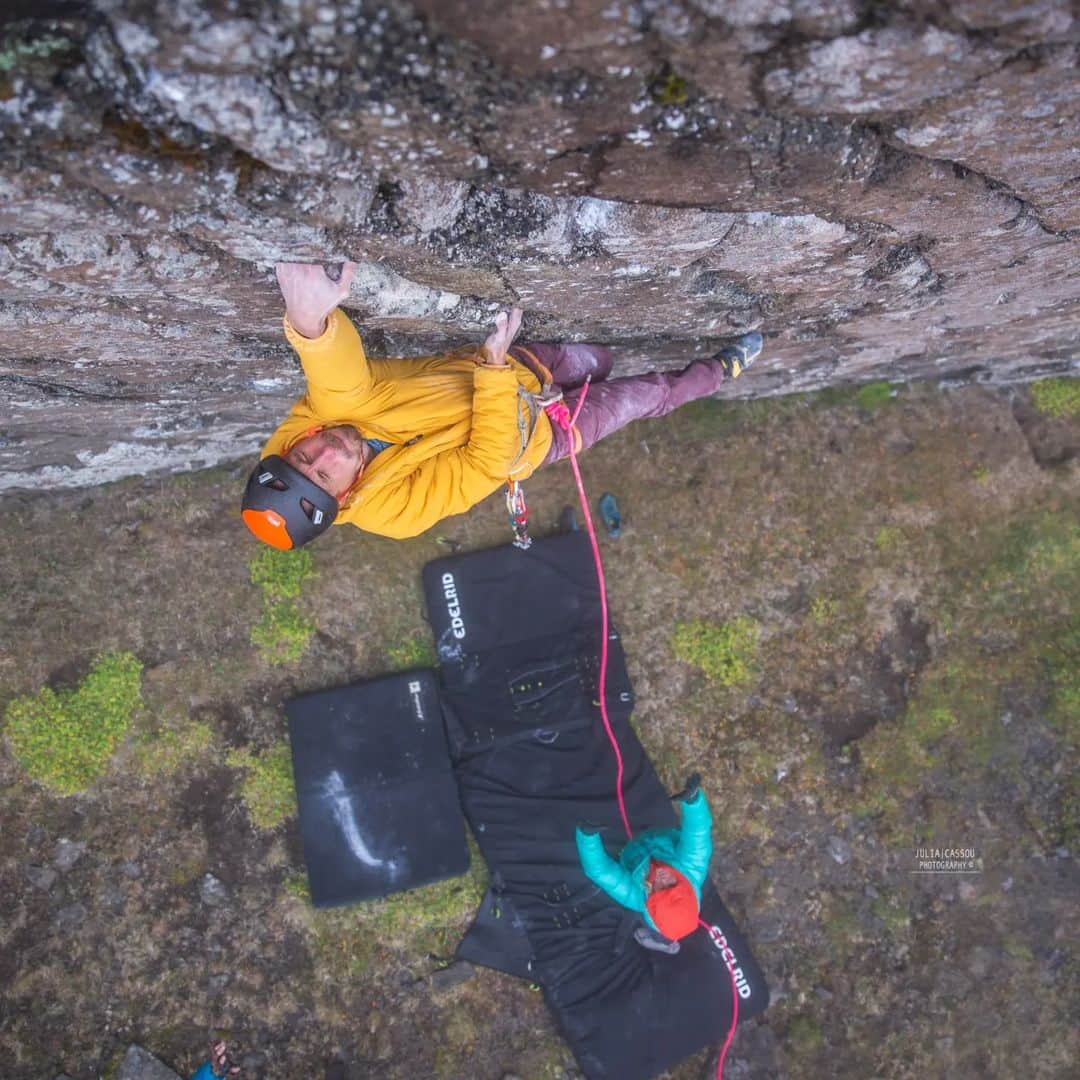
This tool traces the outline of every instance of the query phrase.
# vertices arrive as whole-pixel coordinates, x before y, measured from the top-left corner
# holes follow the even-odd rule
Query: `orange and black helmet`
[[[313,540],[333,523],[339,508],[338,500],[306,477],[276,454],[261,459],[249,478],[242,501],[242,516],[246,525],[257,538],[273,547],[284,550],[297,548]]]

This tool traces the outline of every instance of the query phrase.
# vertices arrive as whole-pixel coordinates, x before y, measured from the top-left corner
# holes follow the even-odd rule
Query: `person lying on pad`
[[[604,381],[614,365],[611,351],[600,345],[511,345],[523,318],[519,308],[497,315],[494,329],[482,345],[468,345],[440,355],[381,360],[368,358],[355,327],[338,305],[345,300],[358,264],[346,261],[336,281],[317,265],[282,263],[275,270],[285,303],[284,333],[299,355],[308,388],[268,441],[250,477],[242,501],[242,518],[257,538],[279,549],[297,548],[323,533],[332,524],[347,524],[396,539],[416,536],[447,516],[466,511],[509,480],[524,480],[538,467],[569,455],[569,434],[550,420],[543,407],[562,392],[572,413],[588,376],[594,380],[575,428],[575,451],[583,450],[637,418],[663,416],[687,402],[714,393],[725,379],[737,377],[762,350],[762,335],[750,332],[709,359],[697,360],[680,372],[659,372]]]
[[[642,915],[646,925],[635,930],[635,937],[644,947],[673,954],[679,951],[679,941],[698,927],[702,887],[706,878],[712,851],[712,818],[705,795],[700,789],[700,777],[696,774],[689,779],[678,801],[682,804],[682,823],[680,828],[644,832],[631,839],[623,848],[617,861],[606,853],[598,829],[587,823],[580,823],[576,830],[577,849],[586,876],[617,903]]]

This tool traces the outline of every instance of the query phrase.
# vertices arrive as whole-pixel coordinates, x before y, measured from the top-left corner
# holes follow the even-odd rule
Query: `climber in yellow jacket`
[[[541,464],[568,455],[568,435],[552,425],[543,410],[545,384],[565,391],[570,408],[587,375],[596,381],[578,420],[575,448],[583,450],[633,418],[664,415],[684,402],[714,391],[724,378],[737,376],[761,350],[761,334],[750,334],[709,360],[696,361],[681,373],[657,373],[603,382],[613,365],[609,349],[585,345],[511,347],[523,314],[516,308],[497,317],[495,329],[480,347],[469,346],[436,356],[380,360],[367,357],[358,332],[338,305],[346,297],[358,265],[347,261],[336,281],[317,265],[279,263],[276,274],[286,304],[285,333],[300,357],[308,388],[269,440],[244,492],[242,519],[259,539],[279,548],[299,547],[334,523],[346,523],[396,539],[417,535],[447,516],[463,512],[510,480],[524,480]]]

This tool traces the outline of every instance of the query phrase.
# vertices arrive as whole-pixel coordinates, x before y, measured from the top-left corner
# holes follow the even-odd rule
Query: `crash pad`
[[[313,905],[321,908],[379,897],[463,873],[468,869],[468,854],[456,783],[447,750],[436,675],[431,669],[402,673],[294,698],[286,706],[305,862]]]
[[[599,715],[598,676],[601,635],[600,598],[591,550],[583,533],[534,540],[526,552],[510,546],[437,560],[424,568],[424,589],[441,667],[443,712],[464,810],[491,873],[491,886],[473,925],[457,949],[460,957],[536,981],[584,1073],[595,1080],[647,1080],[701,1049],[723,1041],[732,1019],[733,985],[722,951],[733,954],[741,1021],[760,1013],[768,1004],[767,983],[746,942],[711,882],[703,890],[702,918],[714,929],[686,937],[675,957],[645,950],[633,938],[641,917],[617,905],[583,875],[574,840],[575,825],[584,819],[598,826],[613,856],[626,839],[615,798],[616,762]],[[624,760],[623,793],[634,830],[676,827],[679,816],[630,724],[633,696],[619,634],[609,631],[608,711]],[[710,793],[714,816],[723,815],[722,792]]]

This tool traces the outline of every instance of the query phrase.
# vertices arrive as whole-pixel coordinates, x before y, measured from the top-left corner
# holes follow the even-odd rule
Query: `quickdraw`
[[[528,550],[531,546],[532,540],[528,532],[528,524],[529,512],[524,490],[520,482],[512,478],[507,481],[505,500],[511,527],[514,536],[513,545],[521,550]],[[526,395],[532,402],[540,405],[553,423],[567,431],[573,443],[573,419],[560,391],[553,391],[548,384],[541,395]],[[523,443],[528,440],[523,437]]]
[[[524,491],[519,481],[513,480],[507,480],[506,504],[512,530],[514,534],[513,546],[525,551],[533,544],[528,532],[528,520],[529,514]]]

